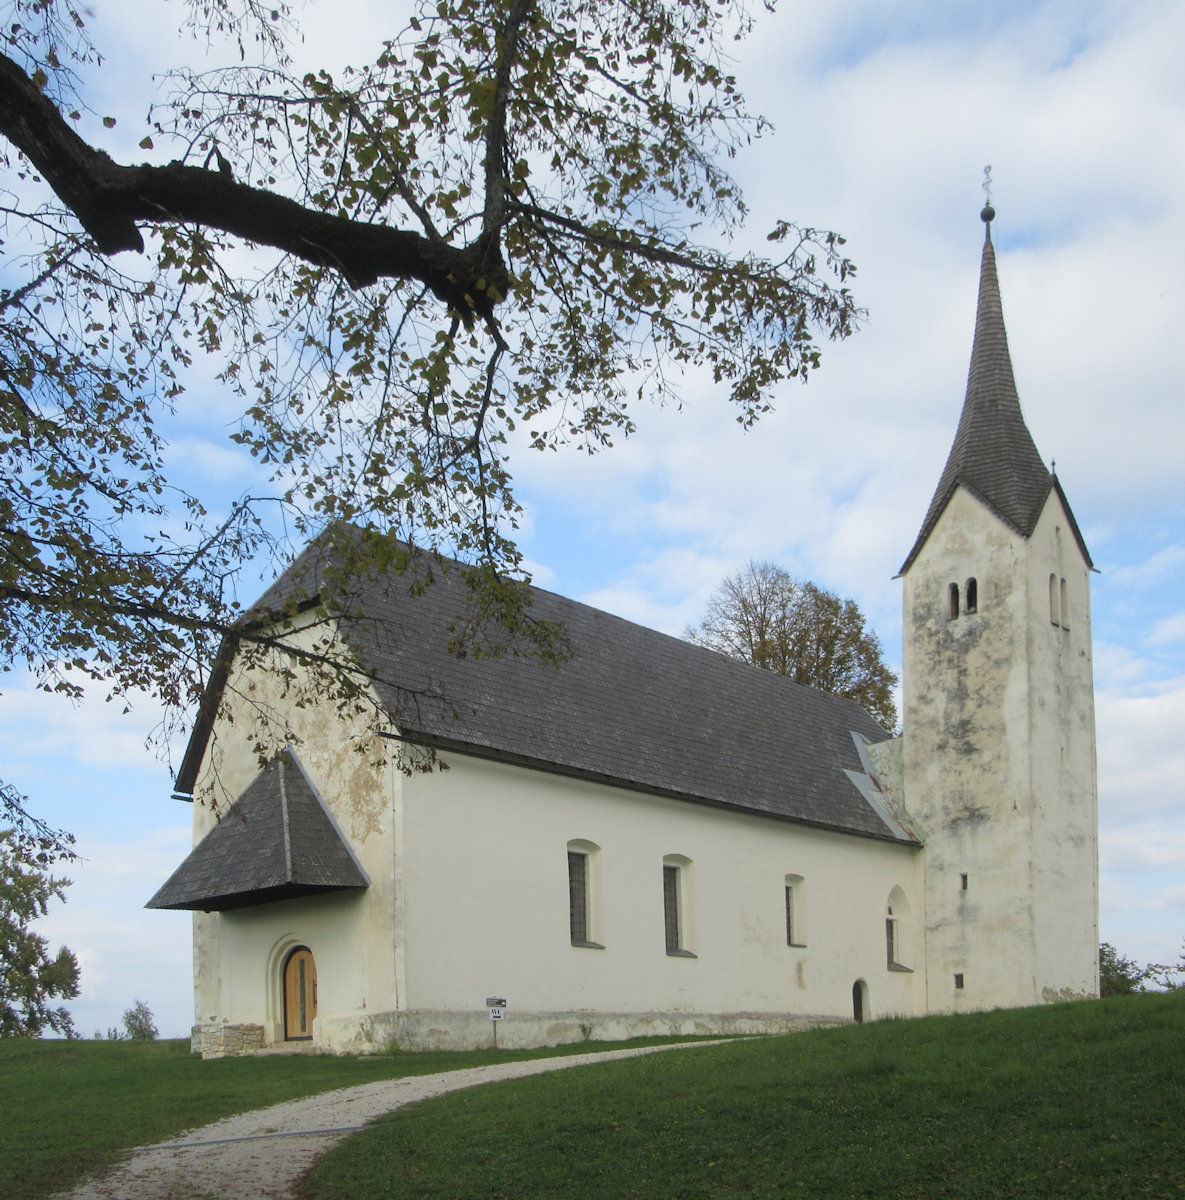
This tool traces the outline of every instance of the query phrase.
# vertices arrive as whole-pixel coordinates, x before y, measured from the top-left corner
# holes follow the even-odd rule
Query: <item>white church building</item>
[[[229,651],[213,674],[176,786],[193,803],[195,849],[148,905],[194,911],[195,1048],[214,1056],[291,1042],[338,1050],[487,1046],[498,1001],[497,1044],[515,1046],[648,1034],[776,1031],[855,1019],[1029,1005],[1098,995],[1097,811],[1088,552],[1057,478],[1043,465],[1023,418],[1007,349],[988,210],[969,384],[953,445],[919,532],[904,561],[903,735],[892,738],[855,704],[536,588],[531,614],[564,625],[576,654],[559,669],[516,655],[456,657],[447,646],[467,599],[462,565],[432,558],[430,587],[412,570],[368,578],[334,599],[336,635],[371,675],[368,697],[403,754],[430,749],[444,768],[417,774],[358,750],[367,722],[326,705],[297,704],[283,672],[246,671]],[[313,543],[276,587],[304,589],[313,611],[340,529]],[[281,711],[289,738],[260,770],[258,711]]]

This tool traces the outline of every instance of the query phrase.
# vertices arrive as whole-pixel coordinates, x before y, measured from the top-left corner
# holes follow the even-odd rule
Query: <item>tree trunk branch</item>
[[[452,246],[410,231],[369,224],[306,207],[282,195],[241,183],[224,173],[174,161],[164,166],[123,166],[84,141],[37,86],[14,61],[0,53],[0,132],[32,163],[106,256],[127,250],[144,251],[144,240],[137,224],[194,223],[283,251],[310,263],[339,271],[353,288],[365,287],[384,277],[417,280],[471,323],[474,315],[490,318],[496,305],[509,291],[509,278],[495,238],[483,237],[471,246]]]

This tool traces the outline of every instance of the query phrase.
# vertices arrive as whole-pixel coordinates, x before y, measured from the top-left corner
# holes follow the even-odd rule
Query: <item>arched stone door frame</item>
[[[853,1017],[854,1022],[861,1023],[872,1018],[869,1003],[868,985],[862,977],[854,982],[852,989]]]

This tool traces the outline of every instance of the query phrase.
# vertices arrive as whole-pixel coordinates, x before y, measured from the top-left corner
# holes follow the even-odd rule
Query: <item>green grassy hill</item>
[[[376,1197],[463,1200],[710,1200],[735,1197],[874,1198],[1120,1197],[1185,1197],[1185,992],[964,1016],[880,1022],[599,1065],[444,1097],[391,1116],[324,1159],[302,1189],[303,1200],[372,1200]]]
[[[587,1046],[508,1052],[490,1051],[360,1057],[301,1055],[204,1061],[190,1054],[188,1041],[128,1042],[0,1039],[0,1200],[32,1200],[68,1186],[114,1162],[127,1149],[159,1141],[226,1116],[341,1087],[510,1060],[582,1052]]]
[[[304,1200],[577,1198],[657,1200],[738,1197],[972,1197],[1185,1197],[1185,992],[947,1018],[889,1021],[620,1061],[458,1093],[396,1113],[328,1156],[305,1183]],[[0,1197],[33,1200],[88,1174],[120,1151],[238,1111],[350,1084],[527,1056],[505,1052],[368,1058],[275,1057],[202,1063],[184,1043],[0,1042]]]

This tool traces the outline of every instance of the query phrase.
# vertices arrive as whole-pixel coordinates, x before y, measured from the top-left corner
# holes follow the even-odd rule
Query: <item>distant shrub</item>
[[[1185,973],[1185,943],[1178,964],[1149,963],[1142,965],[1122,955],[1111,944],[1103,942],[1099,949],[1100,996],[1105,997],[1161,990],[1172,991],[1182,987],[1181,978]]]
[[[143,1001],[137,1000],[133,1004],[123,1015],[124,1036],[129,1040],[152,1041],[157,1040],[158,1032],[151,1010]],[[109,1035],[114,1032],[109,1030]]]

